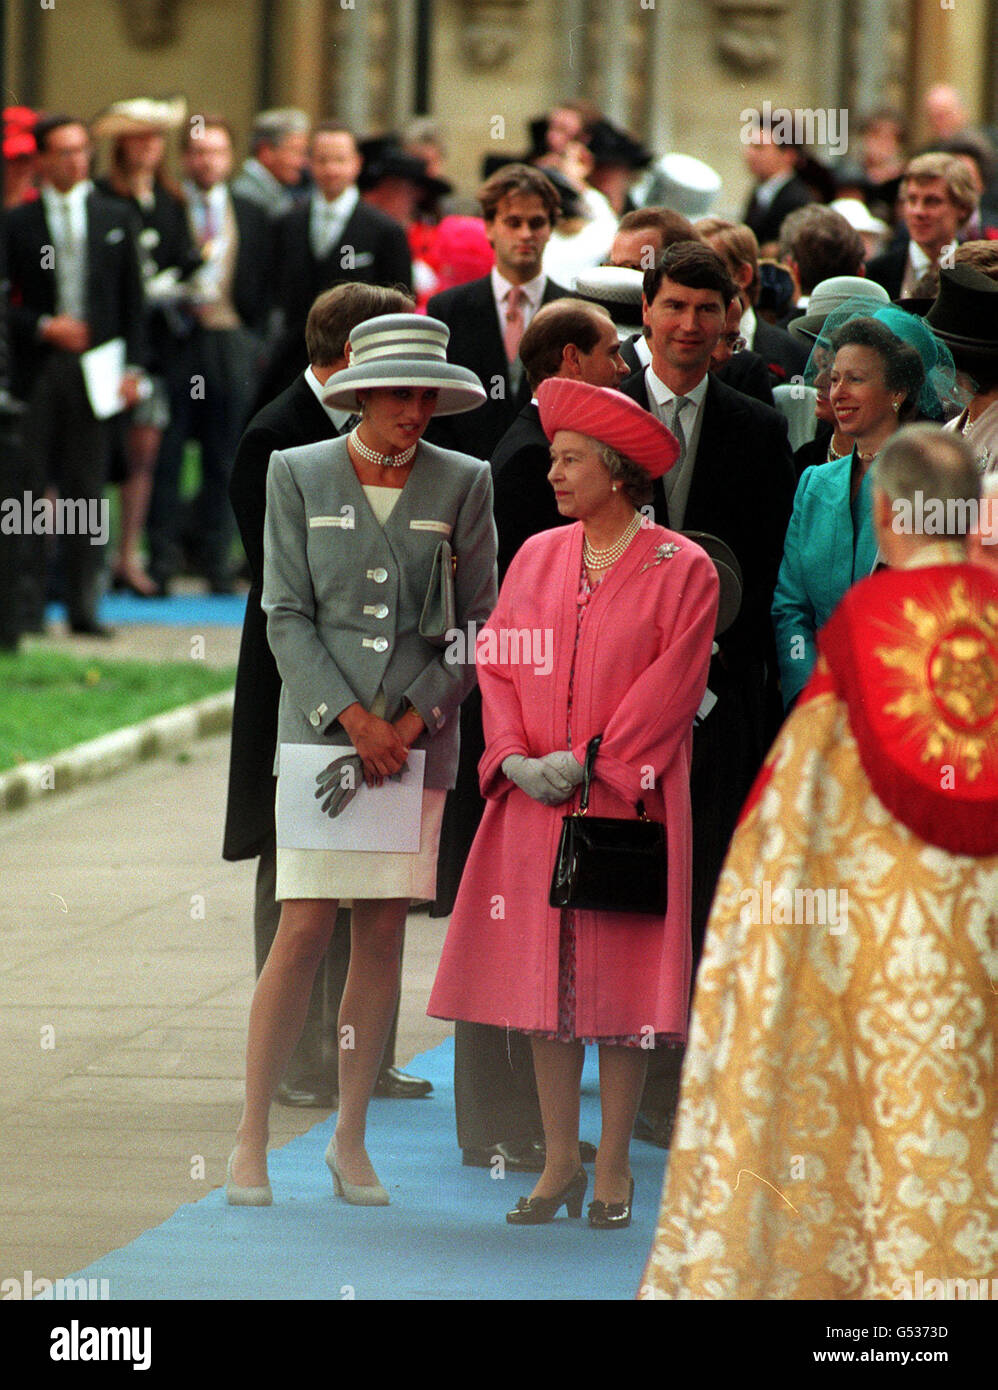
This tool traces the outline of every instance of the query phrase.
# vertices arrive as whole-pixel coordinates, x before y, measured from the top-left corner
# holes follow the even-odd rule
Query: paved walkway
[[[43,799],[22,810],[0,814],[0,867],[4,890],[0,906],[0,1279],[63,1276],[125,1243],[221,1183],[241,1103],[246,1024],[253,981],[251,904],[255,861],[226,865],[220,853],[228,761],[228,737],[198,741],[181,753],[141,764],[100,783]],[[446,1037],[451,1026],[425,1018],[425,1007],[446,925],[420,912],[410,920],[398,1044],[400,1064]],[[183,631],[134,628],[98,648],[106,656],[156,655],[168,660],[190,647]],[[308,1129],[325,1113],[273,1107],[272,1146]],[[228,661],[234,663],[239,629],[219,629],[216,648],[229,643]],[[36,640],[82,650],[84,643],[55,635]]]

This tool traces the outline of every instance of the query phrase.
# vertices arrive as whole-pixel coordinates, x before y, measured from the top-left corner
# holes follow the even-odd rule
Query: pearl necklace
[[[413,459],[418,446],[418,442],[396,455],[385,455],[372,450],[361,442],[356,429],[349,435],[349,441],[362,459],[376,466],[395,468],[400,468],[409,464]]]
[[[595,550],[590,544],[587,537],[584,537],[583,552],[583,562],[587,569],[598,570],[611,567],[624,553],[640,528],[642,519],[641,514],[637,510],[623,533],[612,546],[604,550]]]

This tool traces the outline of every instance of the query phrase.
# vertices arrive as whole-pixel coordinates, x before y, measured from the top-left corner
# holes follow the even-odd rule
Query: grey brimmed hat
[[[417,314],[393,314],[372,318],[356,326],[350,334],[351,366],[328,379],[323,395],[325,405],[349,411],[361,411],[361,404],[356,393],[370,389],[409,387],[438,390],[439,394],[434,414],[441,415],[462,413],[476,408],[486,400],[486,392],[477,376],[468,369],[447,362],[446,351],[450,331],[446,324],[436,319]]]
[[[599,266],[580,272],[575,281],[575,294],[606,309],[617,326],[640,330],[642,319],[642,298],[643,272],[631,268],[612,266]]]
[[[787,323],[787,330],[795,339],[809,348],[819,336],[829,314],[840,308],[843,304],[857,299],[866,298],[879,305],[891,303],[890,296],[882,286],[864,277],[841,276],[830,278],[817,285],[810,296],[806,314]]]

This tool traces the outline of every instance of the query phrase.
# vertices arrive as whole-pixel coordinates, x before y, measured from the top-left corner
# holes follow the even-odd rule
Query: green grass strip
[[[235,668],[212,669],[196,661],[161,664],[73,657],[50,651],[30,651],[14,654],[0,653],[0,772],[26,762],[44,759],[73,746],[233,687]]]

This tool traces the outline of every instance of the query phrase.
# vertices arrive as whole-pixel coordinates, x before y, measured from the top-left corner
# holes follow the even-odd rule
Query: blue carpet
[[[246,594],[216,595],[204,594],[178,595],[160,599],[143,599],[127,593],[104,595],[98,606],[98,617],[101,622],[114,626],[147,625],[186,627],[221,626],[242,627],[246,601]],[[46,610],[46,621],[65,620],[65,607],[59,604],[49,604]]]
[[[175,1213],[169,1220],[73,1276],[108,1279],[112,1300],[308,1299],[473,1300],[630,1300],[636,1296],[657,1219],[665,1154],[645,1143],[633,1142],[632,1165],[636,1184],[634,1221],[627,1231],[596,1231],[562,1213],[548,1226],[518,1228],[507,1225],[503,1214],[534,1186],[534,1175],[513,1173],[496,1180],[487,1169],[463,1168],[455,1137],[453,1099],[453,1040],[413,1060],[410,1070],[433,1081],[434,1096],[421,1101],[374,1100],[369,1113],[368,1149],[393,1202],[388,1208],[354,1208],[335,1197],[323,1156],[333,1129],[333,1116],[269,1156],[269,1172],[275,1200],[272,1208],[229,1208],[222,1188]],[[596,1142],[599,1132],[596,1048],[588,1048],[583,1085],[581,1136]]]

